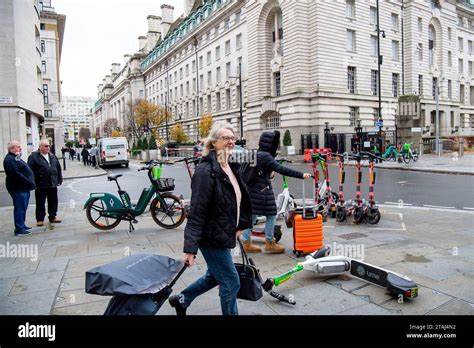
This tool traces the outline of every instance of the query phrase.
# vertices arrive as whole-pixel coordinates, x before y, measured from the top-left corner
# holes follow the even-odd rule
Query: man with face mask
[[[11,141],[8,145],[8,154],[5,156],[3,164],[6,176],[6,187],[13,200],[14,210],[15,236],[22,236],[29,235],[31,227],[25,226],[26,211],[29,203],[30,191],[35,189],[35,185],[34,174],[28,165],[21,158],[21,144],[17,141]]]

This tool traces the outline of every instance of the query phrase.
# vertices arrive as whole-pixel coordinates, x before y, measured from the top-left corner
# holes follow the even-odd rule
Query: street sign
[[[0,104],[12,104],[13,102],[13,97],[9,96],[0,96]]]
[[[412,127],[411,129],[412,133],[421,133],[422,131],[423,130],[419,127]]]
[[[383,121],[377,121],[375,124],[376,127],[383,127]]]
[[[96,139],[94,138],[89,138],[89,144],[92,145],[96,145]]]
[[[75,139],[74,134],[74,130],[70,128],[68,130],[68,140],[73,141]]]

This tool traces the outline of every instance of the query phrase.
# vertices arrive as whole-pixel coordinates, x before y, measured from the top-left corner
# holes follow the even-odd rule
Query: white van
[[[115,137],[113,138],[105,138],[99,139],[98,145],[99,155],[99,164],[104,168],[109,165],[120,165],[124,164],[127,168],[129,165],[129,151],[128,142],[125,137]]]

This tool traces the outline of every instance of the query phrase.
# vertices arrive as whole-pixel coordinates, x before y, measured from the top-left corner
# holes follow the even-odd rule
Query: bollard
[[[66,171],[66,159],[64,155],[63,158],[63,171]]]
[[[419,143],[420,147],[419,156],[422,156],[424,153],[424,146],[423,139],[420,139]]]
[[[464,154],[464,138],[461,137],[460,139],[459,146],[459,157],[462,157]]]

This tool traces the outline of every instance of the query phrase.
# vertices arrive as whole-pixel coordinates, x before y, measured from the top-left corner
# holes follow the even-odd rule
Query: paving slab
[[[58,246],[57,248],[56,257],[73,257],[84,256],[88,255],[88,246],[85,244],[71,244],[73,245],[68,245]]]
[[[62,271],[58,271],[56,272],[50,272],[18,277],[17,280],[11,290],[10,295],[16,295],[28,293],[38,292],[46,290],[54,290],[58,289],[60,283],[64,272]]]
[[[104,301],[104,296],[94,295],[86,293],[83,289],[75,289],[77,290],[65,291],[60,291],[54,304],[54,309],[75,305],[85,304],[90,303]]]
[[[63,274],[68,264],[69,260],[69,258],[56,258],[52,259],[45,259],[41,260],[38,267],[36,271],[36,273],[46,273],[50,272],[63,271]]]
[[[54,290],[48,290],[31,293],[12,296],[0,296],[0,314],[17,315],[49,315],[51,308],[56,296],[56,289]]]
[[[103,315],[107,306],[109,301],[109,297],[102,297],[106,300],[94,302],[81,304],[62,307],[54,308],[51,313],[53,315]]]
[[[450,301],[426,314],[433,315],[474,315],[474,304],[465,301],[454,299]]]
[[[60,291],[68,291],[84,289],[85,287],[85,274],[82,276],[64,279],[63,280],[60,285]]]
[[[0,267],[0,278],[8,278],[21,276],[30,275],[35,273],[39,263],[39,261],[35,262],[22,260],[19,262],[15,262],[10,264],[6,267]]]
[[[367,282],[362,281],[358,279],[345,275],[340,275],[335,277],[327,279],[326,282],[342,289],[343,290],[350,292],[355,289],[360,288],[367,285]]]
[[[10,278],[5,278],[0,280],[0,296],[7,296],[10,292],[17,279],[17,277],[14,277]]]
[[[366,284],[368,285],[350,292],[353,294],[364,297],[372,303],[379,305],[394,298],[388,293],[386,289],[376,286],[372,284]]]
[[[389,310],[379,306],[372,303],[368,303],[360,306],[336,313],[334,314],[339,315],[400,315],[400,312],[396,310]]]

